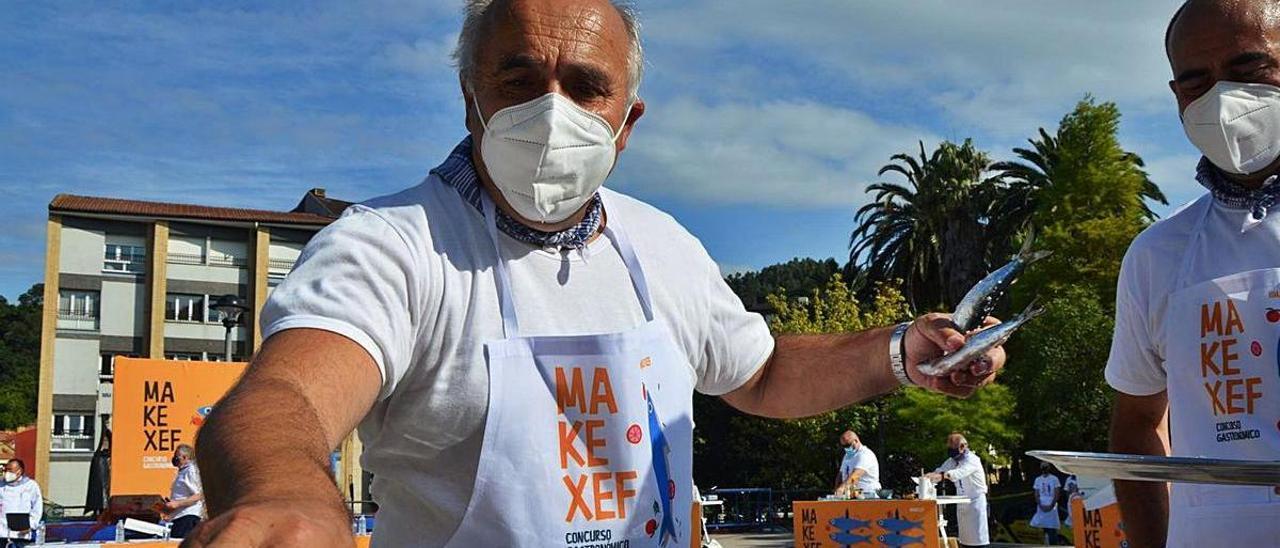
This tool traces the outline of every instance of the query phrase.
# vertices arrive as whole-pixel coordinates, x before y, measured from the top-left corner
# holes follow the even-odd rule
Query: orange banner
[[[850,500],[846,501],[793,501],[794,523],[794,546],[798,548],[839,547],[865,545],[872,546],[893,546],[918,545],[927,548],[939,547],[938,515],[936,502],[926,500]]]
[[[1082,498],[1074,498],[1071,502],[1072,530],[1074,541],[1074,546],[1078,548],[1119,548],[1128,546],[1126,539],[1118,505],[1112,504],[1093,510],[1085,511]]]
[[[173,451],[180,444],[194,444],[197,432],[214,404],[223,396],[243,373],[246,363],[230,363],[118,358],[116,362],[113,401],[111,493],[115,495],[168,495],[176,470],[170,463]]]

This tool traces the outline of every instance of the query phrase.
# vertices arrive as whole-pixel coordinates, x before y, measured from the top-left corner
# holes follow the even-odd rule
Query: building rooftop
[[[54,213],[84,213],[163,218],[312,225],[327,225],[335,219],[352,203],[325,197],[324,189],[317,188],[309,191],[293,211],[278,211],[198,205],[64,194],[56,195],[49,205],[49,212]]]

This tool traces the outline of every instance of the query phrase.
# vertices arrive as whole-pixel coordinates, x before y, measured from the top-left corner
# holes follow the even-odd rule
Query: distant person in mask
[[[970,503],[957,505],[958,542],[963,546],[985,546],[989,543],[988,512],[986,495],[988,491],[986,474],[980,459],[970,448],[966,438],[961,433],[951,433],[947,439],[948,458],[934,472],[926,474],[926,478],[936,483],[944,479],[952,481],[956,486],[956,495],[968,498]]]
[[[1005,359],[1000,349],[947,377],[922,376],[916,365],[965,343],[945,314],[931,314],[901,325],[857,333],[773,337],[761,316],[747,312],[699,241],[667,214],[604,186],[647,108],[639,93],[644,62],[636,17],[623,3],[606,0],[467,0],[455,54],[467,137],[417,186],[355,206],[311,240],[289,277],[274,290],[259,317],[265,341],[244,375],[200,429],[198,445],[211,517],[188,540],[189,545],[351,545],[348,512],[327,468],[330,451],[358,424],[379,510],[373,543],[379,546],[564,546],[687,543],[691,533],[693,391],[720,397],[743,412],[772,417],[804,417],[847,406],[910,384],[953,395],[967,395],[990,381]]]
[[[194,450],[190,445],[182,444],[176,448],[170,461],[178,470],[171,486],[171,493],[163,508],[168,514],[168,519],[171,524],[171,536],[175,538],[184,538],[203,520],[205,510],[203,488],[199,470],[193,458]]]
[[[876,498],[881,487],[879,479],[879,467],[878,458],[872,450],[860,442],[859,436],[851,430],[843,433],[840,439],[843,454],[839,468],[837,483],[834,494],[838,496],[848,496],[852,497],[861,493],[863,497]]]
[[[11,546],[20,547],[28,545],[34,538],[34,530],[38,528],[43,515],[43,500],[41,490],[37,482],[25,475],[25,463],[20,459],[10,459],[3,467],[3,480],[0,485],[0,522],[0,546]]]
[[[1169,22],[1165,46],[1172,73],[1171,86],[1188,140],[1204,154],[1194,175],[1207,192],[1196,201],[1149,227],[1134,240],[1122,263],[1116,297],[1115,330],[1105,378],[1116,391],[1110,443],[1114,452],[1267,461],[1280,461],[1280,376],[1276,372],[1280,321],[1280,182],[1280,2],[1273,0],[1193,0],[1183,4]],[[1275,546],[1280,538],[1280,493],[1272,486],[1226,486],[1174,483],[1115,481],[1115,489],[1132,546]]]

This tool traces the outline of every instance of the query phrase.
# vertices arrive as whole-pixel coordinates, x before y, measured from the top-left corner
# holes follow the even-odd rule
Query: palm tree
[[[963,144],[944,142],[929,155],[921,141],[918,156],[899,154],[890,157],[893,162],[880,169],[879,176],[892,172],[905,177],[905,184],[882,182],[868,186],[868,193],[874,193],[873,200],[856,212],[857,224],[850,238],[850,261],[859,264],[871,280],[902,279],[904,292],[915,309],[954,306],[972,284],[976,283],[986,272],[989,246],[987,219],[999,186],[999,176],[989,177],[991,160],[967,139]]]
[[[1039,139],[1028,139],[1031,148],[1014,148],[1013,152],[1020,160],[994,163],[990,168],[1000,172],[1005,188],[994,203],[991,216],[994,230],[1010,234],[1031,222],[1038,212],[1051,215],[1064,201],[1069,203],[1072,190],[1097,198],[1098,194],[1082,189],[1059,188],[1063,181],[1073,181],[1082,177],[1080,166],[1088,163],[1096,172],[1107,173],[1118,185],[1123,178],[1137,180],[1138,210],[1144,225],[1159,218],[1151,208],[1152,203],[1167,205],[1167,198],[1144,170],[1145,164],[1137,154],[1121,149],[1114,137],[1120,114],[1111,103],[1096,105],[1088,95],[1072,113],[1066,116],[1055,135],[1051,135],[1043,128],[1039,129]],[[1110,200],[1107,206],[1122,209],[1128,205],[1123,200]]]

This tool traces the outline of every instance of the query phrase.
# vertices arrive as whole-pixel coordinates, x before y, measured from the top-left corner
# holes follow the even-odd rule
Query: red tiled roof
[[[146,217],[181,218],[243,222],[258,222],[315,225],[324,225],[336,220],[332,217],[302,212],[287,212],[251,209],[219,207],[133,200],[125,199],[59,194],[49,203],[49,211],[54,212],[75,212],[126,215]]]

